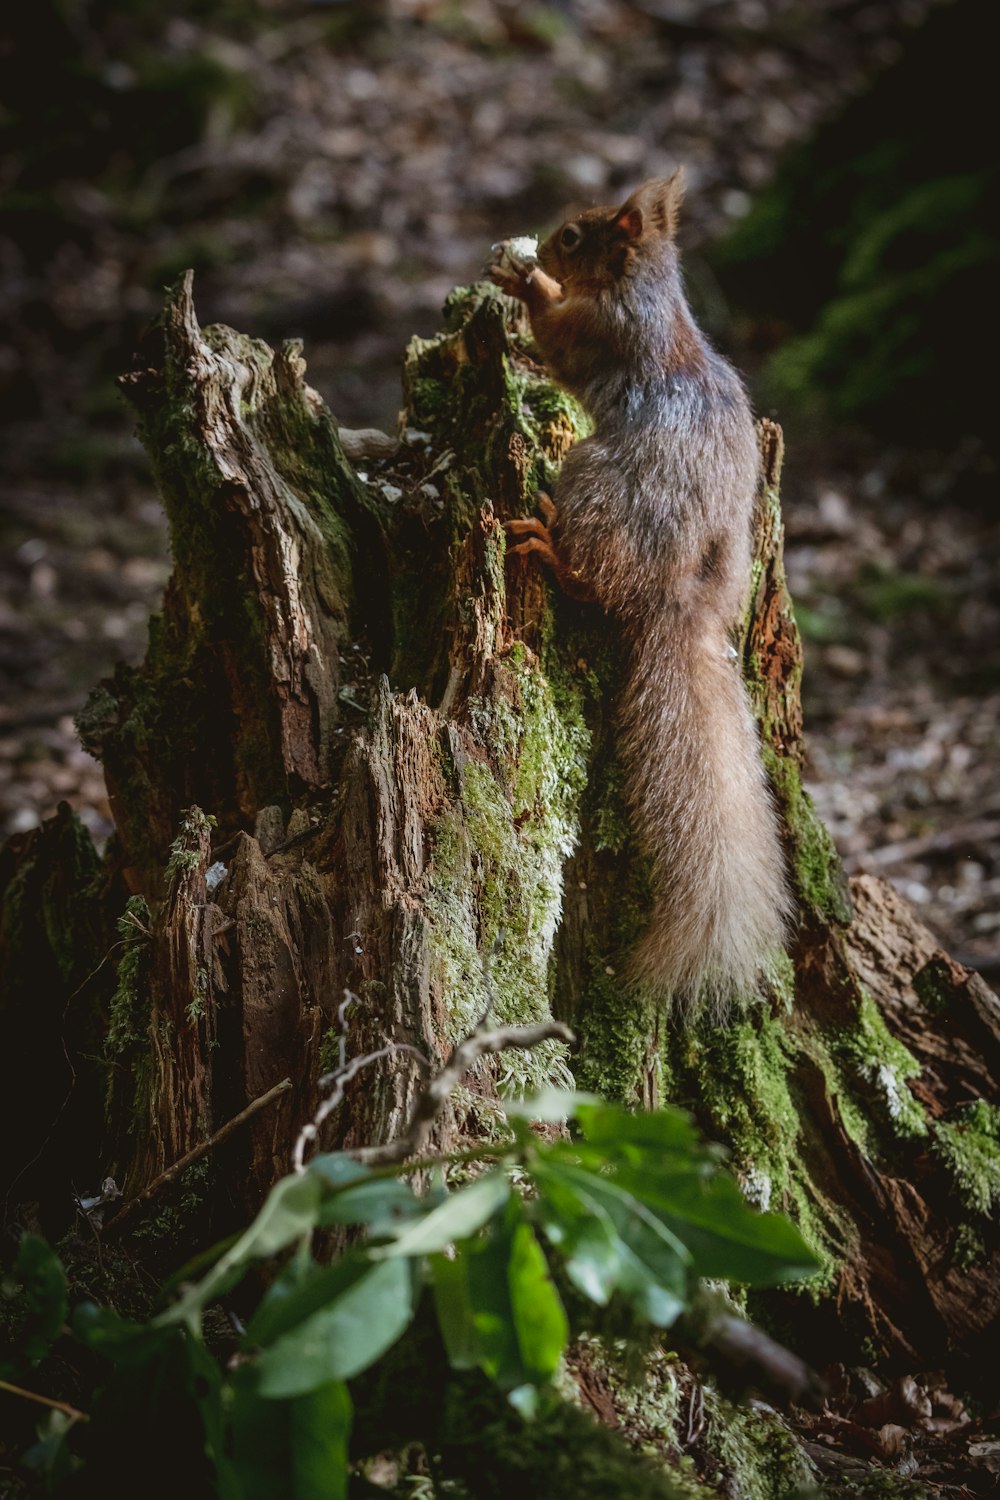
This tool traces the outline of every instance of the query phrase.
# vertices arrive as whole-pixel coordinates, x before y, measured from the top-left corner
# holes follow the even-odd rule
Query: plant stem
[[[16,1396],[35,1402],[64,1413],[73,1421],[89,1421],[88,1413],[83,1412],[67,1403],[47,1397],[4,1380],[0,1378],[0,1389]]]

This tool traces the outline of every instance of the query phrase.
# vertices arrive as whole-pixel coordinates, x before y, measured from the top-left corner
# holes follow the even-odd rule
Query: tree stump
[[[223,327],[199,328],[188,276],[173,292],[125,384],[170,517],[175,568],[142,665],[99,685],[80,720],[82,740],[104,763],[118,833],[101,867],[66,814],[14,841],[3,857],[4,1017],[8,1100],[13,1072],[64,1073],[11,1153],[12,1203],[34,1200],[50,1225],[71,1212],[72,1191],[112,1175],[128,1200],[284,1078],[292,1083],[205,1157],[185,1193],[200,1238],[237,1227],[290,1164],[293,1142],[319,1101],[318,1077],[331,1062],[404,1041],[438,1063],[488,1008],[499,1024],[562,1018],[578,1032],[575,1056],[558,1042],[480,1062],[435,1128],[442,1150],[493,1132],[502,1096],[573,1081],[629,1103],[680,1102],[728,1149],[748,1198],[794,1217],[824,1264],[809,1293],[769,1295],[754,1310],[818,1362],[881,1357],[902,1370],[973,1359],[998,1311],[1000,1005],[981,980],[947,958],[887,883],[864,876],[849,883],[802,786],[801,649],[782,569],[779,430],[765,421],[754,571],[741,652],[781,813],[799,913],[788,961],[765,1000],[723,1028],[679,1021],[623,984],[624,961],[649,911],[649,871],[632,847],[613,732],[621,647],[601,611],[557,595],[536,567],[505,555],[503,521],[529,510],[583,424],[580,410],[543,375],[516,307],[490,286],[454,293],[439,337],[413,341],[406,355],[399,441],[343,433],[305,378],[299,344],[274,350]],[[361,1072],[325,1126],[324,1147],[360,1147],[401,1135],[419,1091],[420,1068],[403,1053]],[[47,1024],[32,1019],[33,975],[46,974]]]

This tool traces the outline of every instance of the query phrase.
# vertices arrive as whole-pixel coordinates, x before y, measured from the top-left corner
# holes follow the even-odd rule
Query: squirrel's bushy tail
[[[760,976],[783,946],[791,905],[772,795],[761,762],[758,735],[736,659],[723,626],[713,619],[694,621],[679,609],[632,636],[630,668],[619,710],[628,795],[643,846],[653,862],[656,899],[652,920],[631,961],[635,978],[669,991],[674,1004],[723,1012],[757,994]]]

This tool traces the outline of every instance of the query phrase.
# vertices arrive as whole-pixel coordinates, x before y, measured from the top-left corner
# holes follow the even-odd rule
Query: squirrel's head
[[[568,290],[594,290],[625,277],[675,236],[679,209],[684,193],[684,168],[679,168],[670,178],[649,180],[636,189],[620,207],[587,209],[563,224],[541,244],[537,257],[542,268]]]

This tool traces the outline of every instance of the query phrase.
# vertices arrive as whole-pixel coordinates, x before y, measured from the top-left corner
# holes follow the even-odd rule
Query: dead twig
[[[119,1233],[124,1225],[138,1209],[150,1201],[160,1190],[174,1181],[189,1167],[227,1138],[254,1115],[274,1101],[278,1097],[292,1088],[292,1081],[286,1078],[255,1099],[209,1137],[179,1159],[151,1182],[138,1194],[127,1202],[116,1216],[103,1230],[104,1237]]]
[[[73,1421],[89,1421],[89,1415],[67,1403],[47,1397],[0,1378],[0,1390],[16,1396],[62,1412]]]
[[[456,1045],[447,1063],[429,1079],[417,1102],[407,1132],[395,1140],[384,1145],[356,1148],[350,1155],[367,1166],[391,1165],[421,1154],[434,1123],[457,1084],[480,1057],[495,1054],[510,1047],[531,1048],[546,1040],[557,1039],[574,1046],[576,1037],[563,1022],[549,1021],[523,1026],[486,1029],[495,1002],[489,965],[501,939],[499,935],[490,954],[483,959],[489,998],[488,1006],[472,1034]],[[338,1068],[320,1078],[320,1086],[332,1088],[310,1121],[301,1129],[293,1151],[293,1170],[303,1173],[307,1149],[317,1141],[322,1124],[343,1100],[347,1085],[365,1068],[378,1061],[401,1054],[413,1057],[426,1072],[432,1073],[432,1062],[417,1048],[407,1043],[389,1042],[377,1050],[346,1061],[347,1011],[359,998],[346,988],[336,1016],[340,1032]]]
[[[301,1174],[305,1169],[305,1154],[308,1147],[318,1139],[320,1129],[325,1120],[342,1102],[346,1087],[361,1070],[378,1061],[401,1053],[410,1055],[428,1071],[431,1065],[426,1057],[417,1048],[405,1043],[389,1043],[373,1052],[359,1056],[333,1073],[325,1075],[325,1080],[333,1085],[330,1095],[322,1101],[312,1120],[305,1125],[300,1132],[293,1151],[293,1169]]]
[[[434,1123],[454,1089],[476,1061],[481,1057],[498,1053],[512,1047],[530,1049],[547,1040],[558,1040],[575,1045],[575,1036],[568,1026],[558,1021],[546,1021],[524,1026],[501,1027],[488,1031],[480,1029],[456,1045],[447,1063],[429,1082],[417,1103],[407,1134],[383,1145],[361,1148],[351,1154],[364,1165],[383,1165],[397,1163],[421,1154]]]
[[[823,1409],[825,1386],[817,1372],[796,1354],[753,1325],[708,1303],[696,1306],[675,1327],[676,1346],[687,1360],[700,1355],[708,1362],[713,1373],[724,1385],[735,1388],[754,1388],[786,1405],[792,1403],[817,1412]]]

